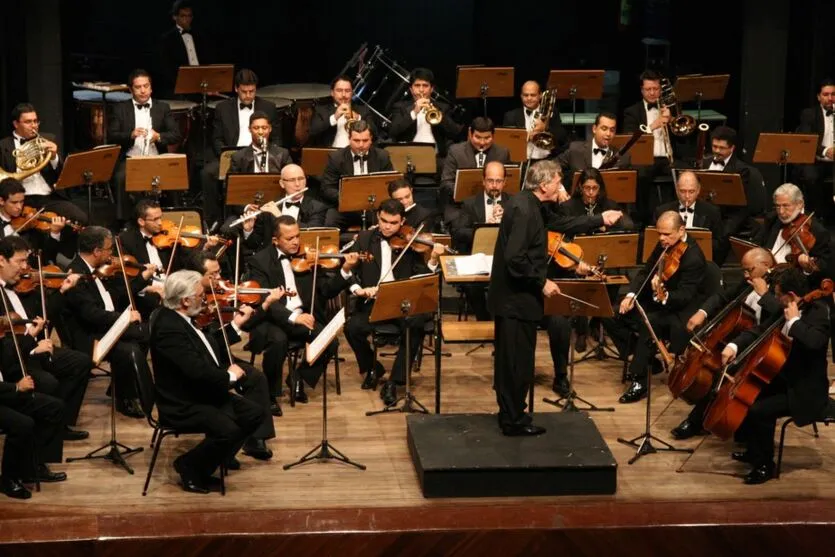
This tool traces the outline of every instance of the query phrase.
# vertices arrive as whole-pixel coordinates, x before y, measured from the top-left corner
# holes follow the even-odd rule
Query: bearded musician
[[[368,108],[360,104],[352,104],[353,90],[351,79],[345,75],[339,75],[331,83],[331,93],[332,103],[317,104],[310,124],[309,137],[309,145],[316,147],[324,147],[343,148],[349,145],[349,121],[366,120],[372,129],[372,135],[377,136],[376,126]]]

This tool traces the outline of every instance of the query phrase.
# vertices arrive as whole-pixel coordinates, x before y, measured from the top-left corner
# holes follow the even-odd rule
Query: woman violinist
[[[830,330],[828,308],[823,300],[817,299],[799,306],[799,300],[811,292],[808,280],[801,270],[793,268],[782,272],[776,280],[775,292],[784,307],[779,333],[791,340],[789,352],[778,374],[763,390],[748,410],[740,431],[744,437],[746,451],[732,453],[731,458],[751,465],[751,470],[744,478],[745,484],[761,484],[772,478],[774,470],[774,436],[777,418],[789,415],[801,426],[810,423],[822,414],[828,402],[826,353]],[[759,339],[768,327],[768,323],[762,323],[758,327],[744,331],[733,339],[722,352],[722,362],[727,365]]]

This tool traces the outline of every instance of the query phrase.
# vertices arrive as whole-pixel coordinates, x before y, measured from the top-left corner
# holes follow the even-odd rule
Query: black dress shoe
[[[397,395],[396,384],[392,381],[386,381],[381,389],[380,396],[385,406],[391,406],[395,404],[397,399]]]
[[[206,494],[210,493],[208,487],[191,472],[189,468],[185,466],[184,462],[180,456],[174,460],[173,465],[176,471],[180,476],[180,485],[183,490],[191,493]]]
[[[565,398],[570,395],[571,387],[569,382],[567,376],[563,375],[559,375],[554,378],[552,386],[552,390],[560,396],[560,397]]]
[[[526,425],[508,425],[502,426],[502,433],[506,436],[536,436],[546,433],[546,428],[532,424]]]
[[[246,455],[259,460],[268,460],[272,458],[273,452],[266,445],[265,441],[262,439],[255,439],[249,438],[243,446],[242,452]]]
[[[220,478],[213,476],[210,476],[203,478],[202,482],[205,487],[210,491],[214,491],[218,492],[221,491],[221,487],[222,483]]]
[[[36,473],[37,481],[48,483],[63,482],[68,478],[65,472],[52,472],[47,465],[42,463],[38,465]],[[22,482],[32,484],[36,482],[36,478],[23,478]]]
[[[29,499],[32,495],[30,491],[25,487],[21,481],[14,479],[3,477],[0,480],[0,491],[8,497],[19,499]]]
[[[374,367],[370,370],[366,372],[365,377],[362,383],[361,388],[364,390],[376,390],[380,380],[384,374],[384,369],[380,362],[375,362]]]
[[[755,485],[764,483],[773,478],[774,474],[774,463],[768,463],[754,467],[743,479],[744,484],[751,485]]]
[[[578,334],[575,341],[575,350],[578,352],[585,352],[587,349],[587,335],[583,334]]]
[[[647,394],[647,388],[639,381],[633,381],[624,393],[623,393],[619,399],[619,403],[632,403],[637,402],[644,398]]]
[[[229,470],[234,470],[236,471],[241,469],[241,464],[239,460],[235,457],[233,456],[226,461],[226,469]]]
[[[685,419],[677,426],[671,430],[671,435],[678,440],[682,440],[705,434],[705,432],[700,425],[695,424],[688,419]]]
[[[66,426],[62,436],[65,441],[75,441],[87,439],[89,436],[89,432],[82,430],[76,430]]]
[[[740,462],[749,464],[753,464],[753,460],[748,451],[733,451],[730,455],[733,460]]]
[[[283,413],[281,408],[277,400],[273,400],[270,405],[270,412],[272,416],[279,417],[283,416]]]
[[[304,404],[308,403],[309,399],[304,389],[303,381],[299,380],[296,386],[294,397],[295,401]]]
[[[128,417],[135,418],[143,418],[145,415],[137,399],[122,399],[124,400],[117,401],[116,408],[119,412]]]

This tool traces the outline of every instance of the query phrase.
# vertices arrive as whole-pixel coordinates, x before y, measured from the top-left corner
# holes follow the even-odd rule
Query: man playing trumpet
[[[333,103],[317,105],[311,121],[309,133],[309,145],[316,147],[326,147],[343,148],[349,145],[349,133],[348,124],[353,121],[364,120],[368,122],[371,129],[373,137],[377,137],[376,122],[366,106],[352,104],[353,90],[351,79],[345,75],[340,75],[331,82],[331,96]]]

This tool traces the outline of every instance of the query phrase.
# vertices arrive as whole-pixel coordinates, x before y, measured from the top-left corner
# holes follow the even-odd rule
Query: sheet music
[[[317,360],[322,353],[336,337],[336,336],[343,327],[346,320],[344,307],[342,308],[322,330],[312,342],[307,345],[306,350],[306,361],[310,364]]]
[[[131,312],[131,308],[129,305],[103,337],[94,343],[92,358],[95,365],[100,365],[109,352],[122,336],[130,324]]]
[[[482,253],[477,253],[467,256],[456,256],[452,262],[454,265],[455,276],[480,275],[491,275],[493,256]],[[448,268],[454,266],[448,264]]]

